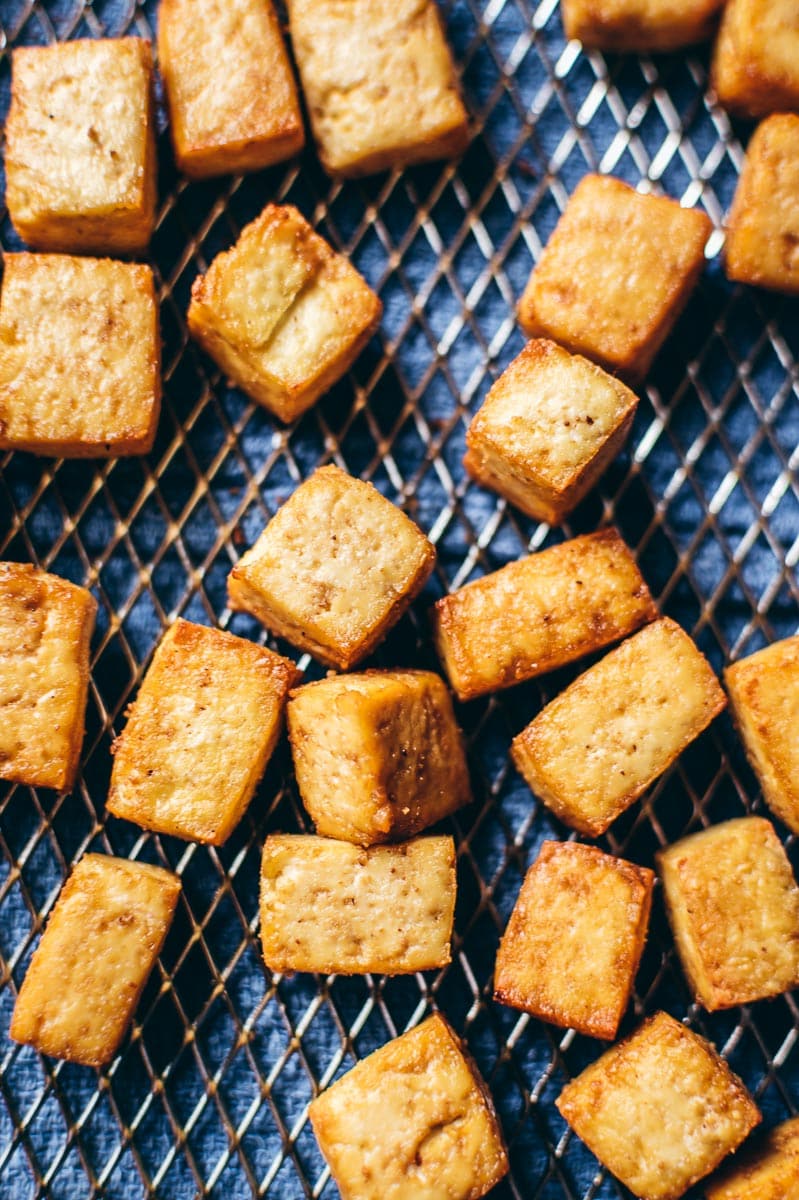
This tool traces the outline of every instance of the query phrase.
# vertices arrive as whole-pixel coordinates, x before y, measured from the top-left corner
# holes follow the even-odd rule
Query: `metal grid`
[[[475,124],[475,140],[463,160],[341,185],[327,180],[309,149],[300,162],[251,177],[190,186],[175,175],[161,121],[160,220],[151,251],[160,282],[166,402],[157,444],[148,458],[94,464],[5,455],[0,480],[2,556],[30,560],[91,587],[100,600],[82,777],[69,797],[6,786],[0,794],[0,1018],[0,1195],[12,1197],[335,1196],[305,1117],[312,1093],[438,1005],[463,1033],[495,1096],[510,1147],[512,1174],[495,1195],[546,1199],[626,1195],[567,1130],[552,1103],[566,1079],[597,1055],[600,1045],[491,1003],[493,955],[525,870],[542,838],[566,836],[507,765],[508,740],[574,672],[460,709],[470,742],[477,800],[449,823],[460,849],[454,962],[438,974],[401,979],[269,978],[256,944],[259,851],[266,830],[307,828],[282,747],[237,834],[219,851],[153,836],[104,815],[111,740],[163,628],[178,614],[258,638],[263,631],[225,606],[225,575],[280,502],[317,463],[331,458],[405,506],[439,546],[435,582],[374,658],[379,665],[435,664],[424,618],[425,601],[523,553],[613,519],[633,548],[660,604],[695,635],[715,665],[796,629],[799,405],[797,303],[725,284],[715,237],[705,278],[649,379],[628,451],[561,532],[536,525],[465,480],[460,466],[466,424],[491,382],[523,345],[513,318],[513,303],[577,179],[593,168],[703,206],[719,228],[743,157],[738,133],[706,94],[707,51],[659,58],[606,58],[564,42],[556,0],[453,0],[443,8]],[[184,317],[191,280],[269,199],[294,201],[378,288],[386,309],[381,331],[344,381],[297,425],[284,429],[231,388],[188,340]],[[46,1060],[6,1040],[11,1009],[34,944],[71,863],[89,846],[161,863],[179,871],[184,887],[178,917],[119,1058],[101,1072]],[[770,1124],[797,1110],[799,1013],[792,996],[709,1018],[690,1005],[658,900],[627,1030],[644,1012],[663,1006],[715,1039],[756,1094]],[[657,846],[693,828],[761,806],[756,787],[726,717],[600,843],[647,864]],[[152,3],[0,0],[3,45],[153,30]],[[4,53],[0,78],[5,112],[10,66]],[[18,245],[4,218],[2,244]]]

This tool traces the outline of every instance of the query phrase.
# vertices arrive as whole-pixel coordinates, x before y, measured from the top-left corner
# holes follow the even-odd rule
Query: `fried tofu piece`
[[[776,111],[799,111],[799,10],[795,0],[728,0],[724,8],[713,60],[711,77],[719,102],[725,107],[741,117],[758,118]]]
[[[456,724],[449,692],[440,677],[428,671],[396,670],[330,677],[292,691],[288,707],[288,727],[298,787],[303,801],[320,834],[367,846],[378,842],[406,840],[472,800],[462,736]]]
[[[288,0],[291,37],[315,139],[323,167],[333,175],[358,176],[425,161],[460,156],[469,141],[468,119],[435,0],[348,0]]]
[[[220,846],[241,820],[280,735],[288,692],[300,677],[294,664],[269,650],[232,634],[179,619],[168,629],[158,647],[128,715],[128,723],[114,745],[114,761],[107,807],[111,813],[158,832]]]
[[[12,53],[12,100],[6,126],[6,202],[14,228],[31,247],[41,250],[103,254],[143,254],[147,249],[156,219],[156,165],[152,51],[149,42],[131,37],[65,41],[50,45],[18,47]]]
[[[150,266],[61,255],[6,253],[0,302],[0,449],[26,450],[41,455],[75,458],[145,454],[152,448],[160,412],[161,383],[158,309]]]
[[[343,1200],[478,1200],[494,1187],[509,1170],[502,1134],[487,1090],[473,1062],[467,1057],[456,1034],[443,1017],[437,1014],[367,1057],[313,1101],[309,1109],[310,1122]]]
[[[711,1172],[725,1156],[735,1150],[762,1117],[743,1084],[711,1044],[664,1012],[657,1012],[627,1038],[611,1048],[564,1088],[555,1104],[567,1122],[602,1163],[641,1200],[676,1200],[694,1183]]]
[[[573,352],[580,353],[634,384],[642,381],[688,299],[704,266],[704,248],[713,227],[708,216],[699,210],[684,208],[670,198],[640,194],[617,178],[589,174],[578,184],[532,274],[518,307],[518,319],[527,336],[552,338]]]
[[[180,890],[180,880],[169,871],[150,865],[92,853],[85,855],[75,867],[58,898],[18,995],[9,1033],[15,1041],[34,1046],[41,1053],[90,1066],[100,1066],[110,1061],[117,1051],[170,926]]]
[[[718,1178],[705,1187],[706,1200],[796,1200],[799,1195],[799,1118],[794,1118],[769,1131],[754,1148],[725,1168]]]
[[[669,51],[710,39],[715,32],[724,0],[563,0],[562,9],[564,26],[567,37],[580,40],[586,48],[625,52],[660,52]]]
[[[710,666],[689,636],[673,621],[665,617],[645,627],[595,664],[545,707],[513,741],[511,751],[514,763],[536,795],[565,823],[589,836],[598,836],[646,790],[725,707],[726,699]]]
[[[382,303],[358,272],[320,237],[293,206],[268,205],[257,219],[245,227],[235,245],[215,258],[205,275],[194,280],[188,316],[189,331],[234,383],[285,423],[296,419],[343,376],[377,328],[382,312]]]

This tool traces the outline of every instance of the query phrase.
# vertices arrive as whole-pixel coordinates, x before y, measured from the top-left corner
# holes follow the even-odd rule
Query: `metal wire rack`
[[[318,463],[330,459],[376,484],[428,530],[440,552],[435,580],[374,659],[381,665],[435,664],[424,613],[434,595],[550,542],[614,520],[633,548],[662,607],[691,631],[716,665],[797,629],[799,534],[799,304],[725,283],[714,237],[705,278],[648,380],[628,450],[561,532],[537,526],[463,478],[464,428],[491,382],[523,345],[512,314],[515,299],[578,178],[593,168],[705,207],[719,230],[742,160],[740,134],[707,91],[707,50],[661,57],[605,57],[565,42],[556,0],[450,0],[442,6],[474,121],[475,137],[463,160],[347,183],[331,183],[309,149],[298,162],[248,178],[189,185],[175,174],[161,117],[160,218],[151,253],[160,284],[166,405],[156,445],[150,457],[97,463],[48,461],[7,453],[0,464],[0,551],[90,585],[100,602],[82,775],[73,793],[63,797],[14,786],[0,791],[0,1195],[10,1197],[335,1196],[305,1116],[310,1098],[354,1061],[440,1006],[463,1034],[492,1090],[510,1146],[512,1173],[495,1195],[547,1200],[627,1195],[568,1131],[552,1104],[564,1081],[599,1053],[599,1044],[492,1004],[490,990],[494,953],[526,868],[542,838],[566,836],[507,765],[508,740],[574,672],[461,708],[474,770],[476,802],[449,822],[459,847],[459,891],[453,964],[437,974],[392,980],[268,976],[256,942],[259,853],[266,830],[307,828],[282,747],[236,835],[219,851],[145,834],[104,814],[112,741],[160,634],[177,614],[262,639],[260,627],[225,608],[225,575],[277,506]],[[188,338],[184,317],[191,280],[269,199],[293,201],[378,289],[386,306],[382,329],[345,379],[300,423],[284,429],[227,384]],[[162,863],[181,873],[184,890],[175,924],[118,1059],[101,1072],[50,1061],[6,1040],[11,1010],[34,945],[71,863],[89,846]],[[662,1006],[714,1039],[753,1090],[770,1124],[797,1110],[799,1012],[792,995],[710,1018],[690,1004],[658,901],[627,1027]],[[601,841],[612,850],[648,864],[656,847],[696,827],[760,807],[759,793],[725,717]],[[7,107],[11,46],[79,36],[153,33],[157,5],[126,0],[0,0],[0,101]],[[18,245],[4,215],[2,245]]]

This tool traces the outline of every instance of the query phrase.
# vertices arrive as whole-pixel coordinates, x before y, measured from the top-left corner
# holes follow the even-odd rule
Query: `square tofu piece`
[[[622,448],[631,426],[639,399],[626,386],[583,357],[571,354],[551,341],[535,339],[528,344],[494,384],[467,431],[464,466],[479,483],[500,493],[532,518],[554,524],[561,522],[587,493]]]
[[[680,958],[694,996],[707,1010],[714,1011],[777,995],[799,985],[799,892],[786,853],[770,822],[756,816],[728,821],[683,839],[657,854],[658,866],[663,885],[665,903]]]
[[[494,999],[559,1026],[604,1039],[613,1040],[629,1001],[648,930],[654,872],[581,844],[544,841],[537,861],[529,869],[498,951],[494,981]]]
[[[625,52],[665,52],[706,40],[714,34],[723,0],[563,0],[562,6],[564,26],[568,37],[580,40],[586,48]]]
[[[378,326],[382,312],[381,301],[354,268],[321,238],[294,207],[269,205],[256,220],[246,226],[233,248],[216,256],[205,275],[194,280],[188,316],[189,331],[233,382],[282,421],[291,421],[300,416],[346,372]]]
[[[169,871],[153,866],[98,854],[86,854],[74,869],[57,900],[20,991],[10,1027],[11,1038],[34,1047],[42,1053],[93,1067],[109,1063],[118,1049],[169,929],[180,890],[180,880]]]
[[[310,1104],[309,1115],[316,1137],[343,1200],[479,1200],[507,1174],[508,1162],[501,1132],[486,1086],[448,1023],[438,1013],[363,1060]]]
[[[291,36],[316,143],[323,166],[333,175],[357,176],[414,163],[457,156],[464,151],[469,139],[467,114],[460,96],[456,76],[435,0],[305,0],[288,0]]]
[[[128,710],[128,723],[114,745],[114,761],[107,807],[110,812],[152,830],[218,846],[228,838],[247,808],[280,734],[288,691],[300,676],[294,664],[265,648],[222,631],[178,620],[169,628],[158,647],[133,705]]]
[[[272,971],[289,972],[300,971],[343,974],[380,973],[395,975],[433,969],[449,964],[456,891],[455,850],[451,836],[420,838],[395,846],[356,847],[349,842],[304,835],[271,835],[265,842],[262,861],[260,906],[262,944],[266,964]]]
[[[755,1147],[725,1168],[715,1181],[705,1187],[706,1200],[796,1200],[799,1195],[799,1118],[794,1118],[773,1129],[761,1139]]]
[[[12,100],[6,127],[6,202],[15,230],[33,249],[102,254],[143,254],[147,249],[155,222],[156,166],[152,54],[149,42],[132,38],[64,41],[50,46],[19,47],[12,52]]]
[[[333,465],[318,469],[277,512],[254,545],[231,571],[228,582],[229,604],[234,609],[248,611],[273,632],[332,667],[347,670],[370,653],[403,615],[424,585],[434,566],[435,549],[417,526],[369,483],[358,481]]]
[[[720,104],[741,116],[754,119],[779,110],[799,111],[799,7],[794,0],[728,0],[724,10],[712,66],[712,81]]]
[[[664,1012],[658,1012],[629,1037],[614,1046],[565,1087],[556,1103],[563,1117],[596,1156],[639,1200],[676,1200],[695,1182],[710,1173],[727,1154],[733,1152],[762,1117],[741,1081],[710,1044]]]
[[[82,743],[89,677],[89,652],[97,605],[88,590],[26,564],[0,562],[0,779],[65,791],[74,785]]]
[[[639,193],[618,179],[593,174],[585,177],[576,188],[534,270],[519,305],[518,319],[528,336],[547,336],[634,383],[641,382],[692,292],[704,265],[704,247],[713,228],[708,216],[699,210],[683,208],[672,199]]]
[[[427,671],[397,670],[338,676],[305,685],[292,693],[288,708],[288,727],[298,787],[303,801],[320,834],[364,845],[407,839],[471,801],[470,783],[461,733],[456,724],[449,692],[440,677]]]
[[[71,256],[5,253],[0,308],[0,449],[20,449],[43,455],[66,457],[105,457],[148,453],[152,446],[160,412],[161,379],[158,309],[150,266]]]
[[[588,836],[599,836],[658,778],[725,707],[726,699],[711,668],[690,637],[672,620],[665,618],[646,626],[576,679],[515,738],[510,749],[516,766],[536,795],[567,824]]]

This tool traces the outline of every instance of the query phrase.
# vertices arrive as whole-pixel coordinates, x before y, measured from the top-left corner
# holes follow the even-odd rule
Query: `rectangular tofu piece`
[[[759,1140],[756,1145],[726,1166],[715,1180],[705,1186],[705,1200],[795,1200],[799,1195],[799,1118],[793,1118],[771,1130]]]
[[[377,973],[396,975],[439,968],[449,963],[456,890],[455,849],[451,836],[419,838],[396,846],[374,846],[366,850],[343,841],[304,835],[270,835],[265,842],[262,860],[260,902],[262,944],[265,962],[272,971],[350,974]]]
[[[438,601],[432,611],[433,638],[450,683],[460,700],[467,700],[508,687],[556,669],[607,646],[657,618],[658,611],[631,553],[615,529],[611,527],[560,544],[529,556],[473,582]]]
[[[179,878],[162,868],[98,854],[86,854],[76,865],[57,900],[17,998],[9,1034],[16,1041],[34,1046],[40,1053],[91,1066],[100,1066],[110,1061],[118,1049],[171,924],[180,889]]]
[[[311,1103],[308,1116],[343,1200],[469,1200],[479,1200],[505,1176],[509,1166],[500,1128],[485,1084],[449,1024],[438,1013],[364,1059]]]
[[[799,8],[794,0],[728,0],[724,8],[712,64],[711,80],[720,103],[738,116],[755,119],[775,111],[799,111]]]
[[[562,0],[563,21],[567,37],[580,40],[584,47],[629,53],[666,52],[710,39],[715,32],[724,0]]]
[[[673,621],[665,617],[643,628],[580,676],[554,700],[513,740],[511,751],[514,763],[535,794],[567,824],[588,836],[599,836],[656,780],[725,707],[726,699],[712,670],[689,636]]]

